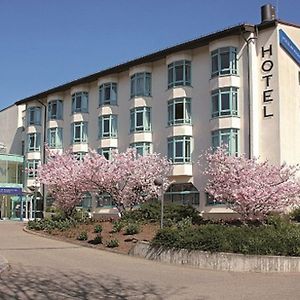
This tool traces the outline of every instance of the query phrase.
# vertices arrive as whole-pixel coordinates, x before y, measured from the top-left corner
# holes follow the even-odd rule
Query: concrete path
[[[31,235],[22,231],[23,224],[10,222],[0,222],[0,255],[5,256],[9,263],[9,268],[0,274],[0,299],[33,299],[139,299],[196,299],[201,300],[220,299],[241,300],[266,299],[279,300],[300,299],[300,274],[276,274],[236,273],[207,271],[183,267],[165,265],[145,260],[93,249],[81,247],[75,245]]]

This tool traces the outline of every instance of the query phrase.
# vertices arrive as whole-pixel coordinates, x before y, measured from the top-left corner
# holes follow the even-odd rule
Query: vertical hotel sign
[[[261,52],[262,59],[261,70],[263,74],[262,77],[263,82],[264,80],[264,86],[262,95],[263,105],[263,114],[264,118],[272,117],[274,116],[272,110],[272,104],[274,100],[273,97],[273,79],[272,81],[273,75],[273,70],[274,66],[273,57],[273,53],[272,44],[268,44],[270,45],[264,46],[262,47]]]

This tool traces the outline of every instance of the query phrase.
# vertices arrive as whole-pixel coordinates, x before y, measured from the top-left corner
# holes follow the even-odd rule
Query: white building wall
[[[192,182],[200,193],[200,201],[199,210],[214,213],[225,213],[230,211],[221,206],[206,206],[206,196],[204,190],[207,178],[202,174],[204,167],[196,164],[199,156],[212,146],[211,132],[218,129],[233,128],[239,129],[239,152],[248,156],[259,156],[276,164],[285,161],[289,163],[299,163],[300,153],[300,135],[299,68],[284,51],[280,48],[278,38],[278,28],[283,28],[290,37],[300,46],[300,36],[297,28],[281,25],[277,27],[271,27],[260,30],[256,38],[256,33],[229,37],[212,41],[207,45],[195,49],[175,53],[157,61],[133,67],[125,71],[100,78],[88,84],[75,86],[61,93],[50,95],[45,99],[39,99],[45,104],[54,99],[62,99],[64,104],[63,120],[55,121],[47,121],[47,127],[63,127],[63,145],[65,149],[71,147],[74,152],[87,151],[88,147],[95,149],[102,147],[117,147],[120,152],[125,151],[131,143],[141,141],[152,142],[154,152],[167,156],[167,138],[172,136],[187,135],[192,136],[192,164],[174,165],[170,178],[173,182],[181,183]],[[238,87],[238,97],[239,115],[235,117],[225,117],[211,118],[211,91],[223,87]],[[233,76],[222,76],[211,78],[211,51],[228,46],[237,47],[238,74]],[[168,126],[168,100],[173,98],[186,96],[191,98],[192,125],[186,125]],[[191,60],[192,80],[191,86],[180,86],[168,90],[168,63],[184,59]],[[152,131],[144,133],[130,133],[130,109],[141,106],[151,106]],[[130,76],[137,72],[151,72],[152,78],[152,97],[142,97],[130,98]],[[118,114],[118,139],[98,139],[98,117],[107,114]],[[108,82],[118,82],[118,97],[116,106],[105,106],[99,107],[99,85]],[[88,121],[88,144],[78,144],[71,146],[71,124],[75,121]],[[87,90],[89,94],[89,108],[88,113],[72,114],[72,93]],[[262,58],[262,46],[266,51],[272,44],[272,56],[268,51]],[[26,133],[37,130],[43,133],[42,128],[34,128],[26,127]],[[273,92],[266,92],[265,100],[273,100],[264,102],[263,93],[271,88]],[[39,154],[28,153],[27,158],[34,157]],[[268,87],[266,80],[263,76],[270,76]],[[36,102],[29,102],[27,106],[40,104]],[[249,61],[251,73],[248,78]]]

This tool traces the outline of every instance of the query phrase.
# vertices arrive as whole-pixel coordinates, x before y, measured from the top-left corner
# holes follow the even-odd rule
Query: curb
[[[98,251],[110,252],[115,254],[127,256],[131,256],[128,254],[131,252],[135,245],[127,252],[129,253],[122,253],[117,251],[110,248],[100,249],[98,248],[94,245],[86,243],[83,243],[77,240],[65,239],[48,234],[42,232],[38,232],[27,229],[25,225],[23,228],[23,231],[29,234],[35,235],[40,237],[67,243],[75,245],[79,247],[94,249]]]
[[[132,256],[174,265],[181,265],[193,267],[201,269],[220,271],[245,272],[268,273],[300,273],[300,257],[277,256],[257,255],[247,255],[235,253],[228,253],[220,252],[212,253],[204,251],[190,250],[182,249],[178,250],[174,249],[166,249],[162,247],[152,247],[149,243],[140,241],[131,249],[130,254]]]

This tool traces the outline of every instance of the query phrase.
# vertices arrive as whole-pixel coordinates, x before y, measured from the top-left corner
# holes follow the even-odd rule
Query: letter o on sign
[[[271,60],[267,60],[263,62],[262,66],[262,70],[266,72],[268,72],[272,70],[273,66],[273,62]]]

